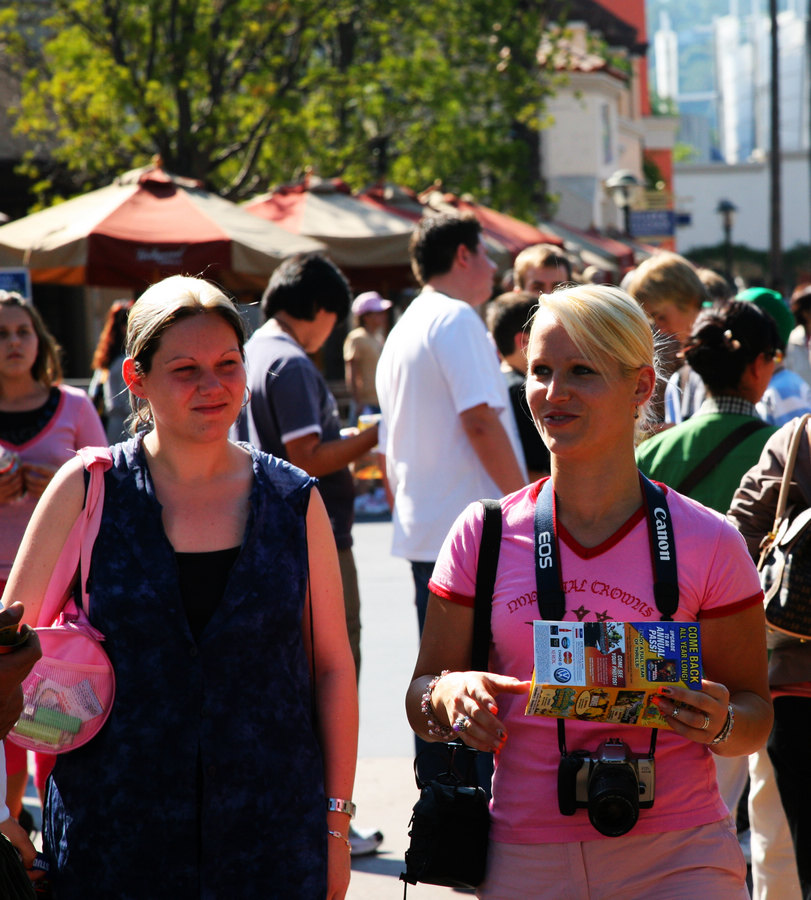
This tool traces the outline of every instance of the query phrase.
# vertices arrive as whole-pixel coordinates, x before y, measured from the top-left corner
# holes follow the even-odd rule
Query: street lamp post
[[[626,237],[631,237],[631,207],[634,196],[641,183],[637,177],[629,170],[622,169],[615,172],[607,179],[605,185],[615,204],[623,212],[623,232]]]
[[[733,275],[732,270],[733,266],[731,233],[737,208],[732,202],[726,199],[719,199],[715,212],[721,216],[724,235],[725,269],[725,274],[728,280],[732,283]]]

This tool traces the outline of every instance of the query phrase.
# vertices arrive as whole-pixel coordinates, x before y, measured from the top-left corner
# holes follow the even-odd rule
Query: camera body
[[[610,738],[599,745],[595,752],[581,751],[562,754],[558,772],[558,798],[561,815],[573,815],[578,808],[588,809],[590,822],[599,832],[607,836],[620,836],[631,830],[638,819],[639,809],[651,808],[654,803],[654,756],[635,756],[622,739]]]

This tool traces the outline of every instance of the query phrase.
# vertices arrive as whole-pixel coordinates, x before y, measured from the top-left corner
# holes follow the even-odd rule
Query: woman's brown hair
[[[109,369],[110,365],[115,358],[124,354],[125,350],[128,312],[134,301],[130,300],[118,300],[113,303],[109,310],[95,350],[91,365],[92,369]]]
[[[38,340],[37,354],[31,370],[32,378],[48,389],[62,380],[62,371],[60,359],[61,349],[53,336],[48,330],[39,312],[18,293],[0,290],[0,309],[14,307],[22,309],[28,314]]]

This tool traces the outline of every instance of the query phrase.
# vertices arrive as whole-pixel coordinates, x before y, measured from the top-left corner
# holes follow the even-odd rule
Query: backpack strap
[[[476,576],[476,588],[474,614],[473,643],[471,657],[471,668],[475,671],[488,671],[491,636],[491,609],[500,549],[502,526],[502,510],[498,500],[485,499],[480,501],[484,509],[482,535],[480,544]]]
[[[680,493],[688,495],[722,460],[737,444],[768,425],[765,421],[753,419],[734,430],[721,440],[705,458],[687,474],[675,488]]]
[[[47,627],[56,620],[66,605],[78,570],[89,572],[92,550],[99,530],[103,507],[104,491],[104,474],[112,465],[112,455],[109,447],[84,447],[77,452],[90,475],[83,508],[67,537],[50,579],[38,618],[37,625]],[[88,610],[87,578],[82,579],[82,606],[86,614]]]

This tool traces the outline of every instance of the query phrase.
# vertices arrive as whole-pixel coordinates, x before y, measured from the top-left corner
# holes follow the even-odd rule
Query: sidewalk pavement
[[[365,758],[359,760],[355,792],[355,798],[358,805],[358,820],[360,827],[378,827],[386,837],[377,855],[353,859],[352,875],[347,900],[400,900],[403,896],[404,883],[398,879],[401,872],[405,870],[404,855],[409,843],[408,828],[412,808],[418,797],[413,775],[411,758],[398,757],[394,758]],[[451,900],[464,895],[446,887],[420,884],[408,886],[407,897],[416,900]]]
[[[417,657],[418,631],[410,568],[407,562],[390,556],[391,522],[378,520],[355,523],[353,530],[361,599],[362,647],[359,754],[354,798],[358,806],[357,827],[379,829],[385,836],[377,855],[353,859],[348,900],[392,900],[403,897],[404,882],[397,880],[404,869],[404,854],[409,845],[408,828],[413,806],[419,796],[413,773],[413,735],[406,720],[403,698]],[[449,888],[420,884],[408,887],[408,897],[417,900],[450,900],[464,895]]]

